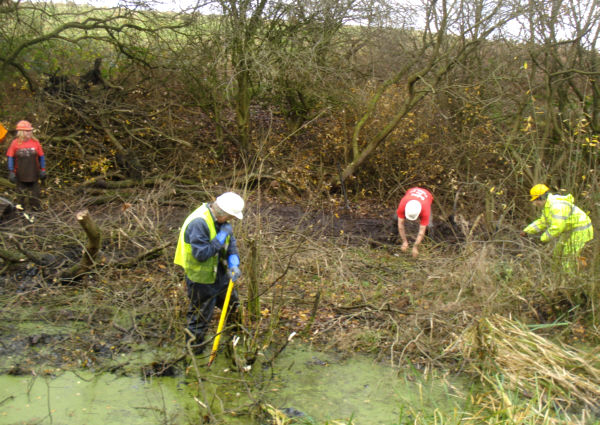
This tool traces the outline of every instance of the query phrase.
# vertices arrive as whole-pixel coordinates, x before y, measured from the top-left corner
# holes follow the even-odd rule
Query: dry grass
[[[532,331],[525,325],[500,315],[495,315],[481,319],[462,334],[456,345],[460,351],[462,356],[477,373],[491,384],[490,377],[499,376],[508,390],[517,390],[525,397],[541,394],[566,409],[582,406],[598,410],[600,397],[600,361],[597,356],[597,351],[586,351],[554,342]]]

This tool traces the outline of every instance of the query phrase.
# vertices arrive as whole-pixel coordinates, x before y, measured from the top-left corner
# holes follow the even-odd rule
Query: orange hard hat
[[[17,131],[31,131],[34,129],[33,128],[30,122],[25,120],[22,120],[17,123],[16,128]]]

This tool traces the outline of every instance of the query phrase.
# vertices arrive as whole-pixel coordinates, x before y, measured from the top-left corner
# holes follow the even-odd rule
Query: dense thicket
[[[151,10],[151,3],[110,9],[21,2],[0,5],[1,121],[10,127],[22,117],[33,121],[46,147],[52,174],[62,180],[82,179],[105,174],[111,180],[165,175],[186,177],[205,182],[223,179],[229,184],[260,184],[279,195],[329,197],[346,191],[352,199],[377,199],[393,205],[407,187],[418,184],[432,188],[445,214],[458,207],[472,217],[484,213],[488,225],[494,225],[523,208],[522,196],[531,184],[542,181],[574,193],[582,206],[598,217],[597,173],[600,114],[597,42],[600,14],[596,2],[432,1],[410,7],[393,2],[226,0],[204,3],[180,12],[161,13]]]

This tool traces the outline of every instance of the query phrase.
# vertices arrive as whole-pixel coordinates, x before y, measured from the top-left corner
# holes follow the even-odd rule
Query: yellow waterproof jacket
[[[549,194],[542,213],[541,217],[530,224],[524,229],[524,233],[531,234],[543,232],[540,238],[541,242],[547,242],[565,232],[572,232],[574,236],[580,232],[582,236],[587,234],[594,235],[589,230],[592,226],[591,220],[586,213],[574,204],[574,199],[571,194],[561,195]]]
[[[209,240],[215,239],[216,233],[216,227],[211,213],[207,204],[203,204],[187,217],[180,231],[178,242],[175,253],[174,263],[183,267],[186,275],[192,281],[198,283],[210,284],[214,283],[216,278],[219,258],[219,254],[213,256],[204,261],[199,261],[193,256],[191,244],[185,241],[185,233],[188,226],[192,221],[198,218],[202,218],[207,224],[209,231]],[[229,243],[229,235],[225,243],[225,248]]]

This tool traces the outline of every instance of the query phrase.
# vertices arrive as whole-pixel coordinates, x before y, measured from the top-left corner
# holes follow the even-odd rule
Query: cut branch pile
[[[571,407],[574,401],[584,407],[589,407],[596,410],[600,407],[600,360],[595,352],[587,353],[572,347],[561,346],[533,332],[521,323],[498,315],[487,318],[483,318],[464,332],[453,347],[457,347],[473,368],[485,380],[494,375],[499,375],[504,378],[506,386],[527,397],[544,392],[547,398],[555,401],[566,407]]]

